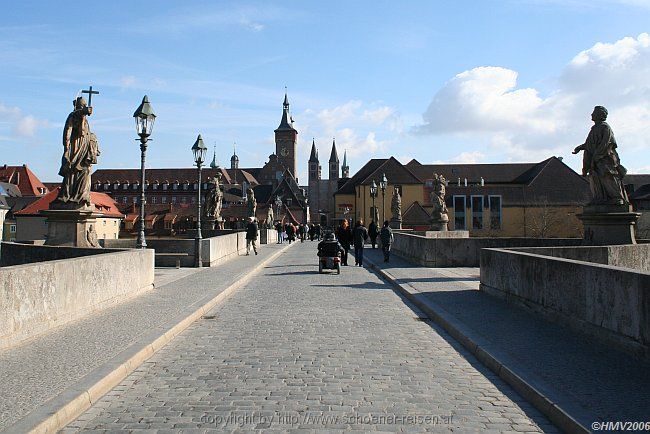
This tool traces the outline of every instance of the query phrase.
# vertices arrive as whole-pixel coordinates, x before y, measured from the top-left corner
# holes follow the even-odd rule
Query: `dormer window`
[[[184,182],[183,186],[183,190],[188,190],[189,186],[189,184],[186,180],[186,182]]]
[[[167,190],[168,186],[168,182],[166,180],[164,183],[163,181],[162,188],[163,190]]]
[[[152,186],[153,190],[157,190],[159,185],[158,181],[154,181],[153,185]]]
[[[178,181],[175,181],[173,184],[173,190],[177,190],[178,188]]]
[[[113,187],[114,189],[118,189],[119,187],[119,182],[115,182]]]
[[[129,185],[129,183],[127,182],[125,183],[124,183],[122,187],[123,187],[123,190],[127,190]]]

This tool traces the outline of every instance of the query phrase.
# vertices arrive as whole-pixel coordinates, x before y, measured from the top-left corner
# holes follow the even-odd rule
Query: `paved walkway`
[[[421,301],[462,330],[464,334],[489,351],[507,366],[543,393],[587,428],[595,421],[650,421],[650,366],[606,345],[575,333],[561,326],[549,322],[478,290],[479,268],[428,268],[415,265],[393,255],[389,264],[385,264],[379,250],[365,249],[365,255],[395,279],[399,284],[407,286],[418,293]]]
[[[15,348],[0,352],[0,431],[15,432],[24,430],[22,426],[7,428],[29,415],[41,417],[68,401],[105,374],[107,366],[114,365],[139,349],[148,344],[182,319],[246,274],[255,264],[278,251],[283,245],[270,244],[262,246],[258,256],[241,256],[211,269],[156,269],[156,288],[133,299],[54,330],[49,333]]]
[[[317,273],[315,243],[307,242],[289,250],[202,319],[193,324],[66,428],[65,432],[93,430],[188,430],[195,433],[210,430],[288,430],[359,429],[385,431],[502,432],[558,432],[543,416],[439,328],[425,321],[374,274],[363,268],[344,267],[341,275]]]

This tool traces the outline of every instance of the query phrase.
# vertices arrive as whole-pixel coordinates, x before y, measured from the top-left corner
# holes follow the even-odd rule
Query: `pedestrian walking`
[[[275,225],[275,228],[277,232],[277,242],[278,244],[282,244],[283,240],[282,234],[283,230],[282,225],[280,221],[277,221]]]
[[[355,228],[353,232],[353,239],[355,251],[355,265],[363,266],[363,253],[364,245],[368,238],[368,232],[361,219],[356,222]]]
[[[258,235],[259,230],[258,225],[254,217],[249,217],[249,221],[246,230],[246,255],[250,255],[251,244],[256,256],[258,254],[257,249],[257,244],[256,246]]]
[[[286,228],[287,238],[289,242],[290,245],[291,243],[291,242],[295,241],[295,235],[296,229],[294,225],[290,222],[286,224]]]
[[[299,224],[299,228],[298,228],[300,240],[302,244],[305,240],[306,234],[307,229],[305,224]]]
[[[390,251],[394,238],[393,232],[389,225],[389,221],[387,219],[384,223],[382,228],[380,232],[380,238],[382,246],[382,250],[384,258],[384,262],[389,262]]]
[[[310,224],[308,232],[310,241],[312,241],[314,240],[315,232],[315,227],[313,223],[311,224]]]
[[[377,223],[373,220],[372,220],[368,228],[368,233],[370,238],[371,244],[373,249],[375,249],[376,242],[378,234],[379,233]]]
[[[344,250],[341,260],[342,265],[347,266],[348,264],[348,253],[350,249],[351,245],[353,241],[353,237],[351,229],[347,219],[343,219],[336,232],[336,236],[339,242]]]

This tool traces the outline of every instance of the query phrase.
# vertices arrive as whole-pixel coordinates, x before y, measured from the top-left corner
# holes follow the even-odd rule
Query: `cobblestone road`
[[[66,432],[90,430],[185,429],[189,431],[271,429],[287,430],[360,429],[386,431],[489,432],[557,432],[553,425],[497,377],[479,363],[443,331],[423,320],[384,283],[366,269],[345,266],[341,275],[330,274],[318,275],[315,264],[315,243],[308,243],[289,250],[251,282],[165,347],[89,410],[66,428]]]

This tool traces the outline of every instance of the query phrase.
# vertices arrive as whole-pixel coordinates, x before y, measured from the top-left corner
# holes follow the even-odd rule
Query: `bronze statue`
[[[247,201],[248,213],[248,217],[251,217],[255,218],[256,216],[256,210],[257,204],[253,190],[250,186],[247,190]]]
[[[402,219],[401,198],[399,190],[397,187],[394,187],[393,195],[391,203],[392,219],[401,221]]]
[[[83,97],[77,97],[73,102],[74,109],[68,116],[65,123],[63,134],[63,144],[64,150],[59,175],[63,177],[60,189],[55,204],[63,204],[74,209],[89,208],[91,204],[90,195],[90,187],[91,179],[90,175],[91,165],[97,163],[97,158],[100,153],[97,138],[91,131],[86,117],[92,114],[92,107],[89,107]]]
[[[608,113],[605,107],[596,105],[591,116],[594,123],[584,144],[578,146],[573,150],[574,155],[584,150],[582,174],[588,178],[593,198],[591,204],[610,204],[617,205],[630,204],[624,188],[622,180],[626,173],[626,169],[621,165],[617,150],[617,144],[611,127],[605,122]]]

